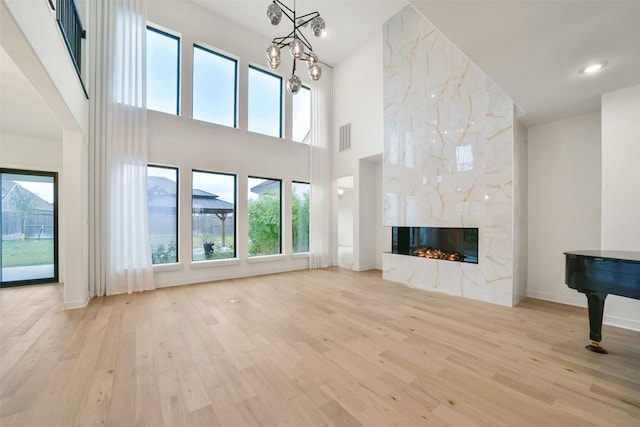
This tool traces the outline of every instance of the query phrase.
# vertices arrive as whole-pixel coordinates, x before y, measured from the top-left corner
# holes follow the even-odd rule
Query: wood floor
[[[603,344],[611,353],[605,356],[586,351],[588,325],[586,310],[531,299],[512,309],[449,296],[418,291],[382,280],[379,271],[359,273],[336,269],[296,272],[165,289],[139,294],[93,299],[87,308],[63,312],[59,291],[54,285],[1,289],[0,426],[237,426],[252,425],[417,426],[640,426],[640,333],[605,326]]]

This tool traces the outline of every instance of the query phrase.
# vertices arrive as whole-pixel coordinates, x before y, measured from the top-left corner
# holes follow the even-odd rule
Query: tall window
[[[310,189],[310,183],[292,182],[292,243],[293,253],[309,252],[309,211]]]
[[[248,199],[249,223],[249,256],[268,255],[277,254],[281,253],[281,181],[279,180],[250,177],[248,181],[249,194]]]
[[[236,257],[235,242],[236,175],[198,171],[192,172],[192,260],[197,261],[202,260],[232,258]]]
[[[152,27],[148,26],[146,31],[147,67],[146,75],[147,89],[147,108],[154,110],[171,114],[179,114],[179,110],[180,44],[180,38]]]
[[[58,235],[57,173],[8,169],[0,168],[1,195],[0,200],[0,225],[1,237],[0,260],[0,287],[39,283],[58,282]]]
[[[149,235],[153,264],[177,263],[178,259],[178,186],[178,168],[155,166],[147,167]]]
[[[292,106],[293,110],[292,127],[292,140],[295,142],[305,142],[305,140],[310,131],[311,111],[311,92],[310,88],[303,86],[299,92],[293,98],[293,102]]]
[[[231,127],[237,127],[236,115],[237,71],[237,61],[233,59],[198,45],[194,45],[193,74],[193,118]]]
[[[248,130],[250,131],[281,138],[282,136],[282,78],[278,76],[255,67],[250,66],[248,76]]]

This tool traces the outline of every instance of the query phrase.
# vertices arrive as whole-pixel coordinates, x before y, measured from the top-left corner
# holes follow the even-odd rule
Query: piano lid
[[[569,251],[564,253],[565,255],[582,257],[587,258],[596,258],[616,260],[631,262],[635,262],[640,263],[640,252],[634,251],[601,250],[582,250],[578,251]]]

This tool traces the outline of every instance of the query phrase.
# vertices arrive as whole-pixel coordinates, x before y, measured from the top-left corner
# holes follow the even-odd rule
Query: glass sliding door
[[[1,249],[0,254],[1,267],[0,274],[0,287],[40,283],[58,282],[57,174],[55,173],[8,169],[0,168],[0,174],[2,189],[0,208]]]

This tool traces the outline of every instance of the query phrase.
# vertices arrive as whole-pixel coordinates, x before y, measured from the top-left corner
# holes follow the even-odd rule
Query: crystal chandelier
[[[302,82],[296,74],[296,60],[307,61],[309,75],[312,80],[316,81],[320,78],[322,71],[318,60],[318,56],[314,53],[311,45],[307,39],[301,31],[301,28],[306,27],[310,24],[314,36],[319,37],[325,34],[325,24],[324,20],[317,11],[297,17],[295,9],[295,0],[293,10],[289,8],[279,0],[273,0],[267,9],[267,15],[272,25],[278,25],[281,21],[283,15],[289,19],[293,25],[293,29],[287,36],[274,38],[271,44],[267,49],[268,64],[271,69],[275,70],[279,68],[281,59],[280,56],[280,48],[289,47],[289,51],[293,59],[293,68],[292,75],[287,82],[287,88],[289,92],[294,95],[298,93],[302,86]]]

